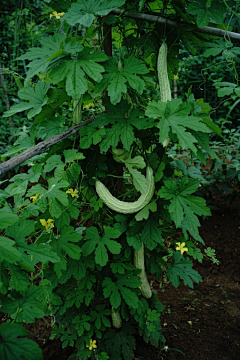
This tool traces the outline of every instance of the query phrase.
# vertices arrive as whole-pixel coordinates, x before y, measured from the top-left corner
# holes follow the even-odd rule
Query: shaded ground
[[[205,259],[202,264],[196,263],[194,267],[203,276],[203,282],[191,289],[182,285],[176,290],[170,283],[166,286],[165,290],[159,289],[159,283],[154,282],[154,288],[166,308],[165,315],[161,318],[167,349],[156,349],[146,344],[140,339],[137,344],[136,360],[153,360],[160,359],[179,360],[183,359],[192,360],[240,360],[240,230],[240,217],[238,213],[240,206],[239,202],[234,204],[231,208],[221,200],[216,203],[219,209],[214,211],[213,216],[208,220],[203,221],[200,233],[206,244],[216,250],[217,259],[221,262],[218,266]],[[44,360],[53,360],[59,358],[66,360],[73,352],[73,348],[62,349],[61,340],[48,340],[51,330],[44,319],[40,319],[36,324],[29,324],[27,327],[30,332],[30,337],[39,343],[43,350]]]
[[[167,308],[161,320],[168,350],[162,350],[159,359],[178,360],[184,359],[191,360],[240,360],[240,230],[240,217],[238,213],[240,206],[239,202],[230,208],[223,201],[219,201],[215,204],[219,207],[210,219],[203,222],[200,232],[207,246],[215,248],[217,257],[220,263],[217,267],[205,259],[202,264],[196,263],[195,268],[203,276],[203,282],[195,286],[193,290],[182,285],[176,290],[170,283],[163,292],[158,291],[159,298]],[[145,359],[158,359],[157,350],[150,352],[145,352]],[[143,355],[144,347],[140,346],[137,351]],[[185,353],[185,357],[181,354],[178,350]]]

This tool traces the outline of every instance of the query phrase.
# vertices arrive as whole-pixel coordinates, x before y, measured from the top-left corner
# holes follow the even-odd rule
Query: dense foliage
[[[12,104],[1,120],[6,128],[8,119],[16,128],[12,134],[17,138],[13,146],[2,149],[1,162],[88,119],[92,120],[77,133],[5,174],[0,182],[0,297],[1,311],[8,315],[8,321],[0,325],[0,357],[7,360],[24,356],[30,360],[42,359],[41,351],[36,343],[26,338],[27,333],[21,323],[33,323],[42,316],[53,323],[52,339],[61,338],[63,347],[71,346],[77,349],[71,359],[133,360],[137,333],[154,346],[161,348],[165,340],[161,332],[160,316],[165,309],[148,283],[145,271],[156,279],[169,282],[178,288],[180,281],[191,288],[203,279],[193,268],[193,260],[202,261],[204,256],[217,263],[214,250],[206,246],[199,233],[199,216],[210,216],[211,212],[204,199],[197,194],[203,185],[211,187],[211,179],[205,167],[207,158],[211,157],[216,170],[223,165],[221,145],[211,146],[210,138],[224,141],[220,127],[211,118],[211,107],[205,99],[195,97],[190,84],[177,98],[163,97],[163,92],[173,88],[178,72],[181,84],[185,67],[182,58],[183,48],[193,53],[203,45],[206,57],[222,54],[232,66],[231,83],[220,77],[215,82],[220,97],[231,95],[232,107],[240,96],[237,72],[239,48],[228,39],[193,31],[196,25],[202,29],[204,25],[231,30],[228,15],[238,17],[238,1],[181,1],[148,1],[102,0],[54,1],[26,3],[25,14],[21,6],[21,14],[31,15],[31,23],[22,28],[17,7],[8,13],[9,27],[3,34],[8,38],[15,28],[14,51],[6,48],[3,72],[8,85],[14,78],[19,89],[17,98],[9,91]],[[120,7],[125,10],[161,16],[179,22],[180,26],[174,29],[163,24],[114,15],[113,10]],[[126,203],[124,213],[116,211],[118,202],[111,209],[105,205],[106,201],[114,201],[106,191],[100,199],[94,187],[97,179],[117,198]],[[132,203],[146,193],[151,195],[138,212],[131,213]],[[225,173],[227,178],[238,182],[239,163],[235,164],[234,171]],[[159,47],[166,46],[166,57],[159,56]],[[231,136],[239,142],[238,131]],[[148,168],[153,170],[154,178],[148,175]],[[41,16],[36,16],[35,7]],[[7,24],[3,17],[1,24]],[[199,244],[205,247],[200,251]]]

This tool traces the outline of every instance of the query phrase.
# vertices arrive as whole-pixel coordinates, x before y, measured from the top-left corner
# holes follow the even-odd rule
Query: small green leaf
[[[85,159],[85,156],[81,153],[80,153],[75,149],[68,149],[70,150],[65,150],[64,149],[63,154],[65,158],[65,163],[72,162],[75,160],[81,160]]]
[[[136,189],[136,190],[141,192],[141,194],[145,194],[147,192],[148,188],[147,181],[146,182],[146,177],[140,173],[137,169],[135,169],[130,165],[126,164],[127,167],[132,176],[133,180],[133,184]]]
[[[170,280],[176,289],[179,285],[180,279],[182,279],[184,283],[184,285],[188,285],[191,288],[193,288],[193,282],[194,280],[197,284],[198,283],[203,280],[202,279],[201,275],[196,271],[192,269],[192,265],[193,265],[189,258],[184,258],[178,250],[174,254],[174,264],[168,264],[168,268],[165,276],[169,276],[169,280]]]
[[[155,201],[147,205],[139,212],[135,215],[135,219],[138,221],[142,221],[143,219],[147,220],[149,216],[150,213],[149,210],[153,211],[151,212],[156,212],[157,210],[157,205]]]

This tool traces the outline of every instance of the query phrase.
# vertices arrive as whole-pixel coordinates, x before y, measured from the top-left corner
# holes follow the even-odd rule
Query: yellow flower
[[[178,75],[174,75],[174,79],[177,80],[179,78]]]
[[[73,190],[72,188],[68,189],[66,192],[67,194],[71,194],[72,197],[74,197],[78,198],[79,197],[78,192],[78,190],[77,189]]]
[[[36,195],[29,198],[34,202],[36,201],[38,196],[39,196],[39,193],[36,193]]]
[[[91,338],[90,343],[90,345],[86,345],[87,348],[88,346],[89,350],[93,350],[93,348],[97,348],[96,341],[97,340],[92,340]]]
[[[44,226],[47,232],[49,233],[50,231],[54,226],[54,220],[52,219],[48,219],[47,221],[44,219],[40,219],[40,223]]]
[[[178,242],[175,244],[179,246],[176,247],[176,250],[179,250],[181,253],[182,255],[184,252],[185,250],[187,253],[188,249],[187,247],[183,247],[185,246],[185,242],[182,243]]]
[[[55,19],[60,19],[60,17],[64,15],[64,12],[58,13],[56,12],[58,11],[54,11],[52,12],[54,13],[50,14],[50,18],[52,18],[54,16],[57,18]]]
[[[93,102],[90,103],[83,106],[83,109],[89,109],[90,107],[94,107],[95,106]]]

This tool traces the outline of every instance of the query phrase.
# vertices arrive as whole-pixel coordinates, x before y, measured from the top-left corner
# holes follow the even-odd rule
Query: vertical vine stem
[[[7,88],[4,76],[2,69],[1,60],[0,62],[0,77],[1,85],[3,90],[3,94],[7,110],[11,109],[10,108],[9,98],[8,95]],[[9,121],[10,127],[14,129],[14,125],[12,116],[9,116]]]
[[[112,57],[112,29],[111,25],[106,24],[106,16],[103,16],[104,25],[103,26],[103,32],[104,42],[103,40],[104,52],[105,52],[107,56]],[[116,163],[116,168],[118,176],[120,177],[117,181],[116,187],[117,193],[116,195],[120,195],[123,191],[124,190],[123,173],[123,169],[121,165],[122,164]],[[105,94],[106,98],[108,96],[108,92],[106,88],[105,90]]]

